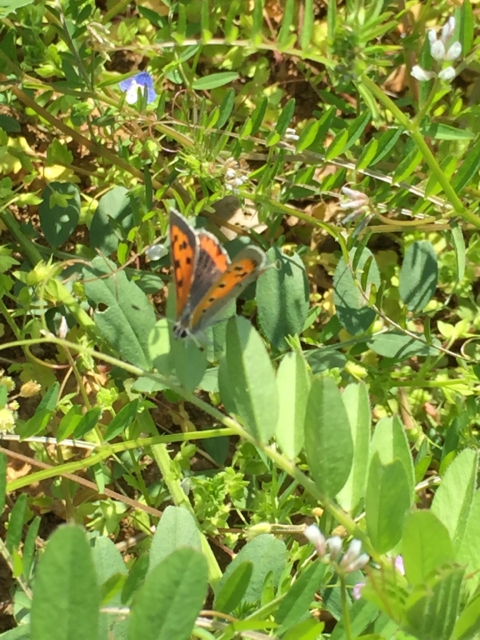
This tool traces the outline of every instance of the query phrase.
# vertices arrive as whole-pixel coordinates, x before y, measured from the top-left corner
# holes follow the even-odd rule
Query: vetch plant
[[[455,76],[455,68],[451,65],[445,66],[441,63],[456,61],[461,55],[462,51],[462,47],[459,41],[454,42],[447,48],[448,43],[455,29],[455,17],[450,17],[447,21],[442,29],[441,35],[438,39],[435,28],[428,31],[428,37],[430,44],[430,54],[439,67],[444,67],[436,71],[423,69],[420,65],[415,65],[411,71],[411,75],[420,82],[424,82],[437,77],[447,82],[451,82]]]

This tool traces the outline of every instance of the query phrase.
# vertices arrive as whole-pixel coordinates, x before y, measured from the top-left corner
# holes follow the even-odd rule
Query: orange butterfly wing
[[[225,271],[230,263],[228,256],[225,250],[219,242],[217,238],[205,231],[201,231],[199,234],[199,250],[204,252],[208,255],[212,262],[212,265],[221,272]]]
[[[176,294],[176,312],[177,318],[180,316],[188,301],[192,283],[195,264],[195,257],[197,246],[197,238],[193,230],[183,217],[172,209],[170,215],[170,234],[171,252]]]
[[[265,267],[266,257],[262,250],[254,246],[249,246],[242,250],[233,262],[227,265],[225,270],[210,288],[196,307],[190,324],[192,331],[201,329],[208,325],[211,318],[221,312],[230,301],[235,298],[254,280],[261,274]]]

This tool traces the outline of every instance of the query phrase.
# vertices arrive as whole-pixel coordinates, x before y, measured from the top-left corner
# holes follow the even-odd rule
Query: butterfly
[[[265,270],[267,261],[265,252],[253,245],[244,247],[231,263],[226,251],[217,238],[207,231],[194,229],[180,213],[173,209],[170,213],[170,240],[176,299],[176,319],[173,330],[174,338],[182,338],[199,333],[212,324],[215,317],[254,280]]]

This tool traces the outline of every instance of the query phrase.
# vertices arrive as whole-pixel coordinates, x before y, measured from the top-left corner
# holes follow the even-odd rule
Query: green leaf
[[[378,150],[378,139],[372,138],[364,148],[356,164],[357,170],[359,171],[364,169],[368,167],[372,162]]]
[[[461,613],[456,623],[453,636],[454,640],[469,640],[478,637],[478,633],[480,632],[480,594],[473,601],[468,603],[465,609]]]
[[[475,134],[464,129],[458,129],[447,124],[443,124],[435,122],[428,125],[422,135],[439,140],[472,140],[475,138]]]
[[[282,136],[284,135],[287,129],[290,124],[294,114],[295,110],[295,99],[291,98],[286,104],[279,116],[275,128],[275,132]]]
[[[233,88],[229,88],[225,93],[224,97],[220,106],[220,112],[219,119],[217,123],[217,128],[220,129],[224,126],[230,117],[234,106],[235,100],[235,91]]]
[[[0,114],[0,128],[4,130],[7,133],[19,133],[21,130],[21,126],[19,122],[14,118],[10,116],[4,114]],[[0,13],[1,15],[1,8]]]
[[[405,360],[413,356],[433,356],[438,355],[439,351],[434,345],[440,346],[439,340],[434,339],[433,344],[429,345],[425,343],[425,338],[422,334],[418,334],[418,340],[405,334],[399,330],[391,330],[375,335],[366,342],[371,350],[380,355],[399,361]]]
[[[475,138],[475,134],[469,130],[461,129],[440,123],[431,123],[423,133],[425,136],[440,140],[470,140]]]
[[[0,16],[4,17],[10,13],[17,11],[20,8],[32,4],[34,0],[0,0]]]
[[[108,441],[114,438],[126,430],[126,428],[130,426],[134,423],[140,407],[140,399],[136,399],[129,402],[124,406],[121,409],[108,425],[104,437],[105,441]]]
[[[68,149],[67,144],[62,142],[55,137],[47,149],[46,164],[50,166],[57,164],[72,164],[74,160],[72,152]]]
[[[52,182],[46,187],[42,193],[42,201],[38,208],[41,227],[47,241],[52,247],[56,248],[62,245],[70,236],[74,231],[79,221],[81,202],[79,190],[75,185],[68,183]]]
[[[286,594],[275,614],[275,621],[282,626],[277,632],[278,637],[302,620],[308,612],[311,604],[322,580],[325,570],[325,566],[319,562],[314,562],[307,567]]]
[[[460,41],[462,48],[462,57],[465,58],[470,51],[472,46],[474,34],[474,18],[472,5],[470,0],[464,0],[460,6],[456,6],[454,11],[455,23],[455,27],[454,34],[452,39]]]
[[[187,640],[191,635],[196,618],[200,612],[207,594],[208,584],[208,571],[206,558],[200,553],[188,547],[176,550],[162,561],[148,576],[144,585],[137,594],[132,604],[130,625],[128,639],[133,640]]]
[[[83,407],[76,405],[72,405],[72,406],[67,413],[61,420],[57,430],[56,437],[58,443],[65,439],[70,437],[70,436],[75,430],[77,428],[83,417]]]
[[[28,529],[23,548],[23,576],[26,581],[30,581],[31,577],[31,572],[35,555],[36,547],[36,542],[41,520],[39,516],[35,516]]]
[[[413,312],[418,312],[423,310],[435,293],[438,279],[438,266],[435,251],[431,243],[427,241],[418,241],[409,246],[405,254],[399,277],[399,294],[409,310]]]
[[[17,428],[17,432],[21,437],[23,439],[43,433],[50,422],[53,413],[47,409],[39,409],[38,407],[36,413],[24,424]]]
[[[274,371],[264,344],[260,336],[246,319],[242,317],[234,317],[229,320],[227,326],[226,349],[226,363],[228,371],[229,388],[228,392],[234,402],[236,410],[251,435],[260,442],[265,443],[274,435],[278,417],[278,396]],[[221,378],[219,378],[221,393],[222,391]]]
[[[454,560],[454,552],[450,537],[446,528],[431,511],[423,510],[418,510],[409,514],[406,521],[402,544],[402,554],[404,561],[406,576],[409,582],[414,585],[425,582],[432,572],[445,564]]]
[[[189,547],[200,551],[201,545],[200,535],[195,520],[189,511],[182,507],[175,507],[170,505],[165,510],[153,537],[150,550],[150,556],[149,573],[165,558],[179,548],[184,547]]]
[[[6,475],[7,465],[7,460],[5,454],[2,452],[0,452],[0,514],[3,513],[6,497],[6,489],[7,479]]]
[[[474,494],[478,469],[478,456],[476,452],[470,449],[464,449],[449,466],[433,499],[431,510],[447,528],[454,545],[458,547],[461,543],[465,530]]]
[[[251,130],[250,135],[253,136],[257,134],[262,124],[267,110],[268,104],[268,100],[266,97],[262,97],[255,108],[250,118],[251,126]]]
[[[457,194],[466,186],[470,183],[474,176],[476,176],[480,167],[480,146],[477,139],[470,147],[458,171],[454,177],[451,183]]]
[[[388,155],[402,134],[402,130],[398,128],[391,128],[384,132],[378,139],[378,149],[377,153],[374,158],[370,163],[370,167],[376,164],[386,156]]]
[[[388,464],[382,464],[379,454],[375,453],[371,459],[369,469],[365,502],[365,506],[367,530],[374,548],[380,553],[385,553],[393,548],[402,537],[406,514],[411,502],[409,483],[404,467],[400,460],[395,460]]]
[[[337,496],[337,500],[345,511],[353,512],[365,495],[368,468],[370,434],[371,426],[370,406],[367,388],[364,384],[355,384],[351,383],[345,388],[342,398],[347,414],[351,430],[354,448],[353,463],[347,482]]]
[[[85,413],[74,432],[74,438],[80,439],[81,438],[95,427],[98,422],[102,412],[101,408],[95,407],[97,408],[92,409]]]
[[[371,118],[370,110],[365,110],[362,114],[353,120],[349,125],[347,130],[348,134],[348,141],[346,145],[342,151],[345,151],[352,147],[362,134]]]
[[[125,187],[117,186],[112,189],[102,196],[93,215],[90,230],[90,247],[99,251],[102,255],[106,256],[110,255],[117,250],[119,241],[124,240],[134,223],[134,217],[132,203],[132,199],[128,196],[129,192]]]
[[[337,134],[334,139],[328,147],[325,154],[325,158],[328,162],[328,160],[332,160],[339,156],[345,149],[347,145],[349,136],[348,131],[345,129]]]
[[[423,158],[422,152],[414,145],[413,148],[405,155],[403,160],[398,165],[392,178],[393,184],[397,184],[405,180],[416,170],[418,170]]]
[[[302,50],[306,50],[308,47],[312,38],[314,26],[315,17],[314,4],[314,0],[305,0],[303,8],[303,22],[301,30],[300,45]]]
[[[308,312],[309,304],[309,287],[304,264],[298,255],[287,256],[278,249],[274,248],[268,251],[269,260],[276,265],[269,268],[261,276],[257,282],[256,289],[256,296],[260,326],[269,341],[278,349],[284,349],[287,345],[284,339],[289,335],[301,334]]]
[[[321,636],[325,626],[324,622],[319,623],[315,618],[309,617],[293,627],[283,636],[282,640],[318,640]]]
[[[221,589],[218,589],[214,600],[214,610],[225,613],[230,613],[240,604],[248,588],[253,572],[253,566],[252,562],[243,562],[235,567],[235,568],[223,583]]]
[[[378,616],[378,608],[362,599],[353,603],[349,609],[349,613],[351,629],[351,634],[347,635],[345,631],[343,620],[341,618],[330,636],[330,640],[348,640],[349,636],[356,639],[361,637],[361,640],[372,640],[370,636],[362,634],[375,620]]]
[[[128,573],[126,565],[120,553],[112,540],[105,536],[98,536],[92,539],[92,557],[98,582],[102,587],[102,592],[104,592],[109,583],[115,586],[113,594],[108,598],[104,596],[101,604],[106,604],[110,607],[118,607],[122,606],[121,594],[121,588],[124,583]],[[109,635],[117,640],[126,640],[128,633],[129,620],[112,613],[106,613],[102,611],[100,617],[98,638],[108,638]]]
[[[465,564],[470,578],[466,585],[470,593],[474,593],[480,583],[480,537],[478,533],[480,530],[480,491],[476,491],[471,504],[464,532],[459,544],[457,544],[457,555],[456,560],[460,563]]]
[[[365,332],[373,322],[376,316],[375,310],[369,307],[369,291],[371,286],[380,287],[380,276],[376,262],[370,250],[365,248],[362,252],[355,269],[352,274],[353,263],[357,258],[355,249],[350,252],[350,264],[346,264],[342,257],[337,266],[334,277],[334,301],[339,321],[346,330],[352,335],[358,335]],[[362,282],[366,283],[366,291],[362,291]],[[364,268],[369,268],[365,278]]]
[[[157,371],[166,377],[170,377],[174,371],[174,364],[172,359],[171,346],[171,328],[167,319],[162,317],[155,325],[151,331],[148,338],[148,353],[153,365]]]
[[[180,384],[188,391],[194,391],[201,381],[205,373],[207,365],[207,355],[193,340],[183,339],[171,339],[171,352],[170,357],[174,364],[174,367]]]
[[[328,348],[322,348],[320,349],[313,349],[306,352],[305,356],[309,366],[311,367],[313,374],[322,373],[336,368],[343,371],[347,361],[345,356],[336,350],[328,350]]]
[[[296,8],[295,5],[295,0],[286,0],[284,5],[280,31],[278,35],[277,42],[278,47],[281,49],[287,45],[289,41],[290,37],[290,32],[294,18]]]
[[[392,418],[388,417],[381,418],[376,426],[372,440],[371,447],[371,455],[378,453],[382,464],[388,464],[397,459],[401,462],[404,468],[409,488],[410,504],[413,502],[415,481],[413,461],[410,448],[404,428],[397,415]]]
[[[253,573],[246,592],[241,602],[250,603],[260,600],[266,578],[271,572],[272,576],[272,584],[276,587],[285,568],[286,558],[286,548],[284,542],[276,538],[269,534],[263,534],[258,536],[246,544],[234,559],[227,567],[223,576],[218,585],[217,591],[220,592],[224,585],[237,567],[246,562],[252,563],[253,567]]]
[[[89,545],[84,532],[80,528],[73,526],[61,526],[48,540],[44,554],[40,558],[35,578],[31,614],[31,636],[37,640],[84,640],[88,638],[94,639],[98,637],[98,630],[100,599],[99,591]]]
[[[277,372],[277,383],[279,402],[279,416],[275,434],[277,441],[285,455],[291,459],[295,459],[302,449],[304,441],[304,430],[307,402],[310,389],[310,379],[302,353],[295,351],[285,355],[281,362]]]
[[[339,491],[343,488],[349,476],[353,460],[353,445],[350,425],[341,394],[332,378],[326,377],[313,380],[308,400],[305,424],[305,450],[312,475],[319,490],[328,498],[334,498]]]
[[[419,640],[450,640],[458,613],[462,594],[462,584],[464,577],[464,568],[449,567],[442,570],[439,580],[433,585],[418,587],[407,599],[405,609],[405,619],[402,627],[412,634]]]
[[[451,222],[451,235],[453,244],[455,251],[455,255],[457,266],[457,272],[456,276],[458,283],[465,277],[466,263],[466,252],[465,241],[461,227],[456,220]]]
[[[9,523],[6,539],[6,547],[11,554],[19,548],[22,538],[23,528],[25,516],[25,512],[27,503],[27,494],[20,494],[16,500],[11,513]]]
[[[30,629],[30,624],[22,624],[21,626],[11,629],[10,630],[0,634],[1,640],[31,640]],[[1,8],[0,10],[0,16],[1,14]]]
[[[315,140],[309,144],[309,148],[313,151],[317,151],[323,154],[323,145],[326,136],[335,118],[335,114],[336,110],[335,105],[327,109],[318,122],[318,127],[316,133]],[[300,139],[297,145],[297,149],[299,149],[299,145],[302,139],[300,135]]]
[[[192,84],[192,89],[204,91],[214,89],[235,82],[239,78],[239,74],[236,72],[220,72],[218,73],[214,73],[195,80]]]
[[[148,337],[155,324],[155,316],[153,308],[145,295],[134,282],[128,280],[124,270],[118,270],[112,262],[99,257],[93,260],[90,267],[84,267],[83,272],[85,283],[85,292],[91,303],[95,305],[94,318],[98,328],[111,345],[129,362],[144,369],[150,369],[148,350]]]

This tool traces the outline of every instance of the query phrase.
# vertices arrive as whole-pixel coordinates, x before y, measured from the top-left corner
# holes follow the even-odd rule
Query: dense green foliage
[[[0,455],[0,490],[6,531],[0,550],[11,571],[14,622],[1,638],[33,640],[241,638],[466,640],[480,636],[480,495],[478,491],[478,311],[480,113],[476,103],[477,33],[471,0],[452,8],[447,2],[406,4],[378,0],[304,1],[221,0],[116,2],[4,0],[1,4],[0,73],[3,89],[0,100],[2,353],[0,425],[3,440],[22,443]],[[173,206],[199,229],[208,226],[233,257],[248,241],[264,250],[270,265],[224,318],[197,337],[176,340],[171,331],[175,316],[167,223]],[[57,519],[45,548],[38,537],[42,514],[56,513]]]

